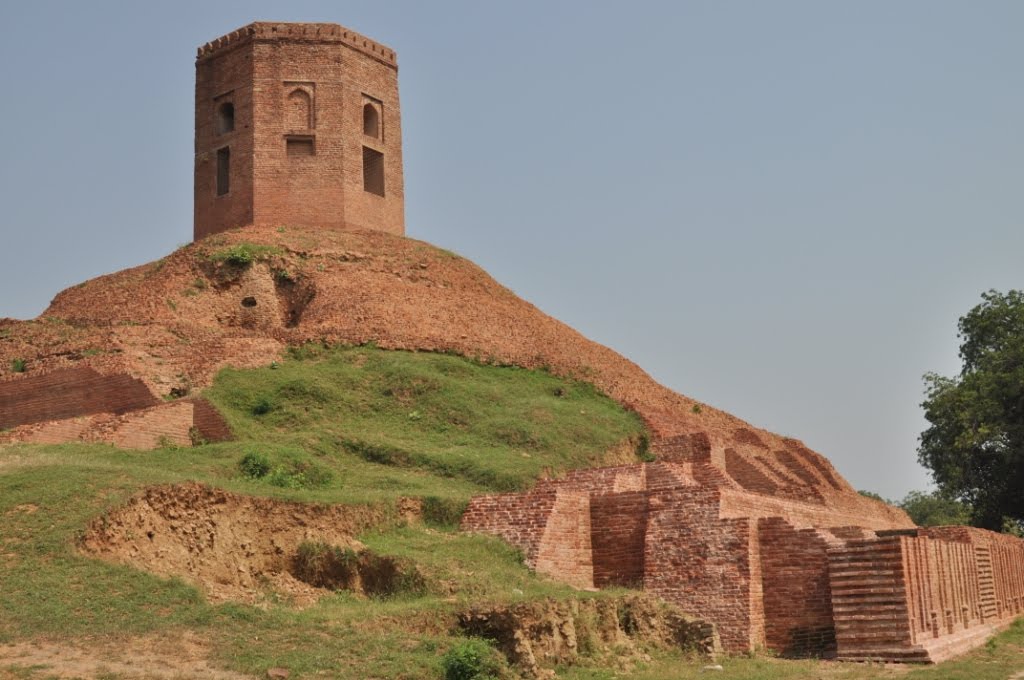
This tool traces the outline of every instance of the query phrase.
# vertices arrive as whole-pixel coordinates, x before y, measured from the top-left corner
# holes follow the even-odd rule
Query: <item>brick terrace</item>
[[[675,443],[673,461],[571,472],[563,479],[540,482],[531,492],[474,497],[462,520],[462,529],[496,535],[523,549],[530,568],[577,587],[638,586],[716,624],[725,649],[736,652],[766,647],[787,656],[824,656],[842,659],[935,662],[973,647],[1021,613],[1024,596],[1024,541],[969,527],[915,528],[906,517],[898,521],[878,503],[875,512],[852,513],[820,492],[822,471],[812,457],[791,453],[789,473],[810,480],[802,501],[774,485],[769,473],[744,460],[742,466],[729,465],[730,455],[715,456],[711,448]],[[726,460],[725,475],[713,460]]]

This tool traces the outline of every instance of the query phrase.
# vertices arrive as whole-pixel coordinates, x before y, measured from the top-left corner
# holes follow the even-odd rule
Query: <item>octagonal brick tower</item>
[[[273,226],[295,225],[331,229],[369,229],[404,235],[404,205],[400,122],[396,56],[393,50],[333,23],[253,23],[199,47],[196,63],[194,214],[194,239],[249,224]]]

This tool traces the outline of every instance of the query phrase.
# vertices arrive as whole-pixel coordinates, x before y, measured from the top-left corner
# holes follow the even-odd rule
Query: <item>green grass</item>
[[[390,492],[419,496],[431,484],[439,497],[468,496],[471,492],[527,489],[544,471],[560,471],[599,463],[605,451],[629,437],[639,442],[644,429],[639,419],[586,383],[561,379],[544,372],[479,364],[459,357],[441,354],[384,351],[367,347],[327,350],[313,346],[299,350],[272,369],[223,371],[206,396],[225,413],[234,431],[261,446],[255,450],[273,465],[282,460],[296,462],[313,457],[318,464],[335,472],[339,484],[355,467],[369,476],[374,469],[380,478],[348,485],[354,494],[369,481],[373,497]],[[408,488],[404,484],[418,476],[420,483]]]
[[[42,639],[73,644],[193,629],[211,643],[214,660],[225,667],[262,676],[273,666],[289,667],[293,676],[442,678],[441,657],[461,639],[453,634],[456,614],[472,604],[575,595],[568,587],[534,576],[522,564],[521,554],[494,538],[456,533],[452,527],[472,494],[528,487],[542,471],[557,471],[598,461],[604,451],[627,438],[639,442],[644,431],[639,419],[587,385],[521,369],[487,366],[454,356],[383,351],[364,347],[336,349],[306,348],[264,370],[223,371],[205,395],[222,410],[238,437],[238,441],[148,452],[125,451],[102,445],[8,446],[0,450],[0,642]],[[380,529],[361,538],[374,553],[417,565],[427,586],[371,600],[339,592],[302,611],[268,592],[262,605],[210,604],[192,584],[85,557],[74,546],[88,522],[148,485],[196,480],[235,492],[304,501],[393,506],[398,497],[421,497],[428,523]],[[7,672],[36,678],[34,670],[11,666]]]
[[[210,252],[206,256],[209,261],[216,263],[222,263],[242,267],[248,266],[254,262],[266,260],[284,253],[281,249],[274,246],[270,246],[246,243],[242,243]]]

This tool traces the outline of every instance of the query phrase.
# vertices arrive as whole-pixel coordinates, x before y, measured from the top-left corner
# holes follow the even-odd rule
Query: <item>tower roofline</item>
[[[395,51],[356,32],[334,23],[304,23],[254,22],[198,47],[197,62],[250,42],[262,42],[279,41],[302,42],[341,43],[397,70],[397,59]]]

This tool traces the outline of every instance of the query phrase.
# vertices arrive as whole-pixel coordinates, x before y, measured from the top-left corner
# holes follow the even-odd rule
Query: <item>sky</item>
[[[270,1],[72,2],[0,2],[0,21],[7,31],[0,45],[0,317],[33,318],[61,289],[98,275],[155,260],[191,239],[194,57],[197,46],[254,20],[337,22],[395,48],[400,62],[407,235],[457,251],[538,307],[636,362],[663,384],[768,429],[800,439],[829,458],[854,486],[896,499],[929,485],[929,474],[915,462],[925,372],[958,372],[956,322],[989,289],[1024,289],[1024,2],[718,0],[544,1]]]

